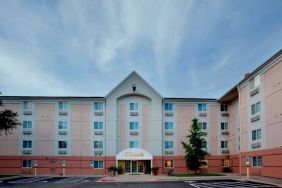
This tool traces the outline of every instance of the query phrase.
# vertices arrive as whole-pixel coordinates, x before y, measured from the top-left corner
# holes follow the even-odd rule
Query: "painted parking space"
[[[12,184],[20,184],[33,183],[35,182],[47,180],[51,178],[52,177],[26,177],[28,178],[20,179],[12,180],[7,183]]]
[[[41,176],[39,177],[20,177],[8,180],[4,182],[1,182],[7,185],[18,185],[42,183],[49,183],[62,184],[66,184],[80,182],[95,182],[101,177],[78,176],[65,177],[49,176],[47,177]]]
[[[278,187],[273,185],[260,183],[254,182],[245,181],[231,180],[196,180],[194,181],[184,181],[188,184],[193,187],[198,188],[237,188],[241,187],[252,188],[274,188]]]

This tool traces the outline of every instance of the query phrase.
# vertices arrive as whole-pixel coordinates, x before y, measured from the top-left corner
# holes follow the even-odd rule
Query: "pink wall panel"
[[[142,141],[142,145],[144,150],[147,150],[148,148],[148,127],[149,117],[148,119],[149,111],[149,104],[148,106],[147,104],[142,106],[142,133],[143,134]]]
[[[124,104],[120,104],[119,107],[119,111],[120,109],[119,113],[120,117],[119,121],[120,131],[120,151],[121,151],[127,148],[126,137],[126,133],[129,125],[128,124],[126,117],[126,105]]]
[[[210,143],[208,142],[209,145],[211,149],[210,152],[211,150],[211,155],[217,155],[217,138],[218,124],[217,115],[218,107],[216,106],[210,106],[209,108],[210,124],[209,123],[210,129]]]
[[[177,116],[176,119],[177,133],[177,151],[178,155],[184,155],[185,152],[183,148],[181,143],[182,141],[186,142],[188,141],[186,137],[189,133],[188,131],[191,127],[192,122],[191,121],[194,117],[195,119],[195,110],[194,106],[176,106],[176,112]]]

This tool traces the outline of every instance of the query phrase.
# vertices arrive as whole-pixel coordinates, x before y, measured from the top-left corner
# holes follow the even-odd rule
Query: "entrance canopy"
[[[126,149],[117,154],[116,159],[117,160],[152,160],[153,158],[153,156],[148,152],[142,149],[138,148],[128,148],[130,149]]]

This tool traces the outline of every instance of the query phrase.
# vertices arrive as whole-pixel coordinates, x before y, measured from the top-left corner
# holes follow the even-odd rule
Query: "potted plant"
[[[122,166],[120,165],[118,165],[117,170],[118,174],[123,174],[124,172],[124,170]]]
[[[151,169],[153,173],[153,175],[156,175],[154,176],[158,175],[158,173],[159,167],[152,167]]]
[[[115,166],[112,166],[108,168],[108,172],[110,173],[110,176],[115,176],[117,169]]]

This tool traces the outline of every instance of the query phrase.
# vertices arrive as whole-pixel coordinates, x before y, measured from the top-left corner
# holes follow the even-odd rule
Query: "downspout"
[[[104,131],[105,129],[104,134],[104,144],[105,156],[104,154],[105,167],[104,165],[105,174],[105,176],[107,172],[106,163],[107,165],[106,158],[106,132],[107,134],[106,127],[106,98],[104,98]]]
[[[238,113],[239,123],[239,139],[240,137],[239,143],[239,147],[240,145],[239,150],[239,168],[240,178],[242,175],[242,161],[241,157],[242,159],[241,152],[241,139],[242,141],[241,132],[242,134],[241,130],[242,132],[241,125],[241,113],[240,108],[241,110],[240,106],[241,102],[240,92],[240,88],[238,84],[237,86],[238,96],[239,100],[238,107],[238,111],[239,115]]]
[[[162,114],[161,117],[162,118],[161,121],[162,126],[161,124],[162,134],[162,141],[161,139],[162,145],[161,143],[162,147],[162,151],[161,149],[162,153],[162,174],[164,174],[164,162],[163,158],[164,150],[163,152],[164,148],[164,140],[163,135],[164,137],[163,127],[164,121],[163,123],[164,116],[163,112],[164,104],[164,100],[162,97],[162,102],[161,107],[162,111],[161,109]]]

